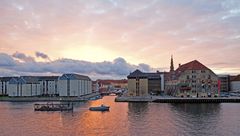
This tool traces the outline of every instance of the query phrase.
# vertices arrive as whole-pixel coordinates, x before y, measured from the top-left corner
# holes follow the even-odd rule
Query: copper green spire
[[[171,54],[171,63],[170,68],[170,72],[174,71],[173,56]]]

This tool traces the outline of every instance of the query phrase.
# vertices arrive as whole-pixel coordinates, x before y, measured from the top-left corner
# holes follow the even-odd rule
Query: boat
[[[99,95],[94,97],[89,98],[89,100],[97,100],[103,98]]]
[[[90,107],[89,110],[92,111],[109,111],[109,108],[111,107],[107,106],[106,106],[102,104],[101,106],[95,107]]]
[[[34,110],[37,111],[73,111],[73,104],[67,103],[69,104],[60,104],[48,103],[46,104],[34,104]]]

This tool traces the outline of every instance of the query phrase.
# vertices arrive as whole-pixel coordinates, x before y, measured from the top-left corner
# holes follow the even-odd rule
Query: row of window
[[[192,70],[192,73],[196,73],[196,70]],[[205,70],[201,70],[201,73],[205,73]]]
[[[196,79],[198,77],[196,75],[192,75],[191,78]],[[188,74],[186,78],[189,79],[190,79],[190,76]],[[208,75],[208,79],[211,79],[211,75]],[[205,78],[205,77],[206,76],[202,77]]]

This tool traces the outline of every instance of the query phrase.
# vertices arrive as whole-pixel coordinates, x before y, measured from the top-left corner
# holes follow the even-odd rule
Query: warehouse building
[[[38,77],[30,76],[24,76],[20,77],[14,77],[10,79],[9,83],[8,87],[9,85],[8,95],[11,96],[39,96],[40,94],[40,84],[38,80]]]
[[[79,96],[77,97],[84,95],[92,93],[92,83],[91,79],[87,76],[75,74],[63,74],[62,76],[58,78],[58,84],[59,96]]]
[[[8,95],[8,88],[9,82],[12,77],[0,77],[0,96],[3,96]]]

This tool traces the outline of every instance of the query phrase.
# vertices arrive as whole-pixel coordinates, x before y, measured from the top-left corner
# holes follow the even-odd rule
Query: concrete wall
[[[231,91],[240,91],[240,81],[231,81],[230,86],[231,84]]]

